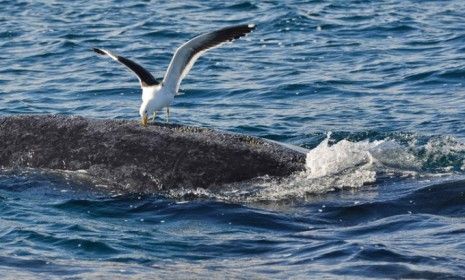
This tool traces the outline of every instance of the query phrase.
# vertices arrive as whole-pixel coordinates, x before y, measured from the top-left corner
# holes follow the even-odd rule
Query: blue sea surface
[[[212,189],[177,189],[162,195],[108,195],[68,176],[36,170],[1,170],[0,175],[0,279],[142,279],[157,278],[262,279],[405,278],[460,279],[465,275],[465,0],[425,1],[401,0],[359,1],[299,1],[148,1],[62,1],[0,0],[0,115],[37,114],[79,115],[92,118],[137,119],[141,93],[136,77],[113,60],[95,55],[90,48],[101,47],[135,60],[161,78],[176,48],[195,35],[233,24],[255,23],[258,29],[246,37],[208,52],[199,59],[181,85],[181,94],[175,98],[170,119],[173,123],[206,127],[267,138],[308,149],[306,171],[284,179],[262,178],[244,184]]]

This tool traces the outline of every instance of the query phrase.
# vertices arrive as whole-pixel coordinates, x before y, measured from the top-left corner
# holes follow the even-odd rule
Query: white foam
[[[306,158],[306,177],[310,179],[319,178],[332,175],[339,174],[347,170],[359,167],[360,169],[371,166],[373,163],[373,158],[370,152],[371,149],[379,145],[382,141],[371,142],[366,141],[360,142],[352,142],[345,140],[339,142],[332,146],[329,146],[330,134],[328,134],[327,138],[316,147],[308,152]]]

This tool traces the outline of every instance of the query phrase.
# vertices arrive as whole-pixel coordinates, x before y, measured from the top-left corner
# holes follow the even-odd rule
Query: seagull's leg
[[[167,107],[167,112],[166,123],[169,123],[169,118],[170,114],[169,107]]]
[[[154,122],[156,118],[156,111],[155,111],[152,116],[152,122]]]

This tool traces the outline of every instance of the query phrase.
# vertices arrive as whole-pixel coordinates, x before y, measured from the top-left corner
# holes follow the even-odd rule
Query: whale
[[[75,172],[91,179],[92,184],[101,186],[124,193],[141,193],[145,194],[162,192],[175,188],[208,188],[246,181],[265,176],[278,177],[285,177],[305,169],[305,154],[301,149],[260,138],[206,128],[173,124],[154,123],[144,127],[134,120],[95,119],[78,116],[54,115],[15,115],[0,117],[0,170],[39,170]]]

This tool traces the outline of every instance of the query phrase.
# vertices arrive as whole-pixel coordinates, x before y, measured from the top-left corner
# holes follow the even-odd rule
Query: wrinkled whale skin
[[[127,192],[150,193],[180,187],[200,187],[204,188],[242,181],[265,175],[282,177],[304,169],[305,161],[305,154],[259,138],[222,132],[210,129],[170,124],[152,124],[144,128],[138,122],[131,120],[90,119],[77,116],[47,115],[19,115],[0,117],[0,167],[4,169],[33,168],[54,170],[83,171],[88,175],[100,182],[117,187]]]

